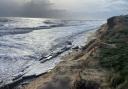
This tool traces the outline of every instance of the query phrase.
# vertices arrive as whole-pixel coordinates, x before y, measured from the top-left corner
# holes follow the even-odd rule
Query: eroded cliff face
[[[115,50],[119,50],[119,47],[123,45],[123,46],[127,46],[128,42],[128,16],[119,16],[115,17],[109,18],[106,24],[102,25],[100,29],[96,32],[95,37],[95,39],[93,39],[82,49],[75,49],[70,53],[64,57],[63,56],[64,61],[60,63],[50,72],[41,76],[35,80],[30,83],[30,84],[25,86],[21,89],[126,89],[127,81],[125,78],[127,78],[127,74],[126,77],[122,77],[124,73],[128,73],[127,71],[126,71],[128,67],[126,66],[127,62],[128,60],[125,61],[127,58],[128,54],[125,54],[127,51],[126,49],[124,53],[123,53],[119,51],[120,54],[123,54],[122,56],[118,57],[119,54],[113,53],[112,50],[117,51]],[[118,60],[122,57],[124,57],[123,55],[125,55],[126,59],[125,57],[124,60]],[[124,71],[121,72],[122,67]],[[114,56],[113,60],[110,59]],[[120,64],[125,63],[126,63],[126,64],[122,65]],[[119,65],[121,66],[116,66]]]
[[[100,29],[96,32],[96,38],[90,41],[85,47],[85,54],[88,54],[88,56],[85,61],[89,60],[88,61],[86,65],[90,65],[86,67],[88,69],[84,69],[81,71],[81,75],[79,75],[80,79],[75,81],[72,89],[127,89],[128,87],[128,68],[128,45],[128,16],[117,16],[108,19],[106,24],[102,25]],[[85,74],[82,72],[87,71],[87,70],[91,68],[92,72],[91,72],[92,74],[88,74],[90,73],[89,71]],[[89,63],[92,62],[96,64],[94,65]],[[87,79],[90,77],[92,77],[91,79]],[[100,70],[101,71],[96,71],[96,70]],[[94,75],[91,75],[93,74],[94,72]],[[84,77],[81,76],[83,75]],[[100,78],[95,78],[98,77]],[[101,81],[103,82],[98,82]]]
[[[110,78],[109,77],[110,84],[113,89],[127,89],[128,81],[127,83],[128,68],[127,70],[128,66],[127,67],[128,63],[128,16],[116,16],[118,17],[113,17],[109,19],[108,18],[108,22],[106,26],[107,27],[106,31],[103,31],[104,35],[105,33],[104,37],[102,34],[102,36],[100,35],[99,39],[101,39],[101,41],[109,45],[111,45],[111,47],[101,47],[100,50],[100,59],[99,57],[100,61],[100,65],[106,69],[107,69],[111,71]]]

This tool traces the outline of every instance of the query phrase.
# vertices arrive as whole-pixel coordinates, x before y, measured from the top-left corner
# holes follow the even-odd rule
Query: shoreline
[[[9,89],[12,89],[13,86],[15,88],[16,85],[21,85],[19,84],[23,85],[22,84],[25,85],[27,83],[28,84],[30,82],[26,82],[26,80],[32,79],[30,78],[35,79],[39,77],[39,76],[43,76],[45,74],[50,72],[48,71],[49,72],[42,73],[37,76],[33,75],[32,76],[24,77],[22,79],[22,77],[19,79],[9,84],[2,86],[0,89],[8,89],[8,87],[11,87]],[[72,46],[72,48],[70,48],[69,52],[63,54],[62,55],[61,57],[65,57],[63,56],[70,54],[68,53],[72,51],[72,50],[79,49],[79,47],[75,46],[77,47]],[[91,30],[90,32],[89,30],[90,37],[93,33],[94,35],[95,30]],[[51,68],[53,69],[50,69],[51,72],[54,68]],[[82,47],[82,45],[80,49],[81,51]],[[61,55],[60,53],[59,57]],[[24,82],[25,80],[25,84],[24,83],[23,80]],[[63,61],[62,59],[61,61]],[[62,49],[62,51],[63,51],[63,50]],[[48,60],[47,59],[47,61],[48,61]],[[58,63],[57,62],[57,64],[58,64]],[[27,78],[28,79],[26,79],[26,78]]]
[[[1,87],[0,88],[1,89],[14,89],[18,87],[24,85],[22,86],[26,85],[25,86],[32,82],[34,80],[42,76],[49,75],[50,72],[55,69],[58,64],[59,66],[59,64],[64,62],[67,56],[69,56],[73,53],[76,52],[76,54],[79,50],[81,53],[82,49],[85,49],[83,48],[85,47],[81,48],[74,47],[71,51],[70,49],[70,52],[66,53],[65,55],[61,56],[62,61],[59,63],[52,69],[47,72],[41,74],[36,76],[37,75],[34,75],[23,77],[9,84],[5,85]],[[22,89],[21,87],[20,89]],[[24,81],[25,81],[25,82],[24,83]]]
[[[72,48],[70,48],[70,50],[68,50],[68,52],[67,51],[65,51],[66,53],[63,53],[62,56],[60,58],[63,61],[60,61],[60,63],[58,63],[54,68],[51,69],[50,71],[44,73],[41,73],[40,75],[37,75],[37,76],[36,75],[31,75],[31,76],[21,77],[21,78],[11,83],[3,86],[4,86],[0,87],[0,89],[15,89],[17,86],[23,85],[23,86],[25,85],[25,86],[32,82],[31,81],[33,81],[35,79],[39,78],[40,76],[44,76],[45,74],[47,75],[48,74],[50,73],[50,71],[54,70],[54,68],[56,68],[57,65],[64,61],[66,58],[65,57],[71,54],[71,53],[76,52],[79,50],[79,51],[82,51],[82,49],[84,49],[85,47],[81,46],[81,47],[76,46],[76,47],[72,47]],[[91,31],[89,32],[90,35],[90,32],[91,32],[91,35],[89,37],[92,37],[93,38],[92,36],[94,36],[95,31]],[[87,41],[87,43],[90,41]],[[21,87],[20,89],[22,89]],[[48,61],[48,60],[45,60]],[[60,56],[61,54],[59,56]],[[31,80],[29,81],[29,80]],[[88,38],[87,38],[88,39]],[[86,44],[87,45],[87,44]],[[52,59],[51,59],[52,60]],[[42,60],[41,60],[42,61]],[[24,82],[25,81],[25,82]]]
[[[118,16],[108,19],[107,23],[101,26],[101,28],[96,31],[96,38],[89,41],[82,49],[82,50],[78,48],[78,49],[73,51],[64,57],[63,58],[64,60],[58,64],[57,65],[55,68],[48,73],[37,78],[33,80],[30,84],[26,85],[25,85],[20,89],[116,89],[119,87],[126,87],[124,88],[118,88],[121,89],[127,89],[127,82],[126,84],[127,79],[123,80],[121,80],[124,77],[118,73],[117,74],[111,65],[111,63],[115,64],[115,60],[111,62],[111,59],[109,56],[115,56],[107,53],[106,53],[107,57],[110,61],[106,61],[106,56],[104,57],[102,56],[106,51],[104,50],[108,50],[108,53],[109,52],[113,52],[112,50],[118,49],[118,48],[127,44],[127,39],[128,30],[122,28],[127,27],[128,22],[127,18],[128,18],[127,16]],[[120,40],[116,38],[117,36],[122,37],[126,37],[126,38],[125,38],[120,41]],[[122,45],[122,43],[119,44],[118,41],[122,42],[122,40],[125,44]],[[123,55],[125,53],[121,54],[118,54],[118,56]],[[116,62],[120,61],[121,59],[119,58]],[[108,40],[109,39],[114,39],[114,41]],[[117,42],[115,45],[115,37]],[[127,49],[126,51],[124,47],[125,52],[126,55]],[[110,68],[104,66],[108,65]],[[128,71],[123,70],[123,72],[127,72]],[[125,82],[117,82],[120,81],[120,80],[123,81]],[[115,69],[119,68],[117,63],[117,68]],[[107,41],[111,41],[110,43]],[[121,60],[124,61],[125,64],[125,60]],[[122,66],[120,63],[119,65]],[[125,33],[126,31],[127,33],[127,34]],[[120,48],[119,52],[121,50]],[[126,67],[128,66],[126,65],[125,65]],[[123,31],[123,36],[122,34]],[[111,51],[109,51],[110,50],[111,48]],[[121,29],[121,33],[120,31]],[[119,45],[120,45],[119,47],[118,46]]]
[[[91,39],[88,39],[87,44],[84,44],[86,45],[81,47],[82,48],[76,47],[72,48],[72,50],[70,50],[70,52],[62,56],[61,59],[62,61],[56,65],[53,69],[50,69],[52,70],[48,72],[40,75],[40,76],[37,77],[33,80],[29,83],[22,86],[20,89],[28,89],[23,87],[25,87],[30,84],[32,84],[30,83],[37,80],[35,79],[39,79],[40,77],[44,77],[45,79],[45,76],[50,77],[48,76],[52,76],[52,72],[55,70],[57,70],[55,69],[59,67],[58,66],[62,65],[60,64],[65,64],[66,61],[67,63],[67,58],[70,58],[69,62],[70,61],[75,60],[83,56],[85,56],[83,52],[85,52],[85,51],[88,47],[89,45],[88,44],[92,44],[89,42],[92,42],[93,39],[95,42],[95,33],[97,32],[95,32],[89,36]]]

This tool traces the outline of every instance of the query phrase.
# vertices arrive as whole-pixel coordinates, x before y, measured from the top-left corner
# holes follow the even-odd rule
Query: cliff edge
[[[53,70],[48,73],[41,76],[31,82],[30,84],[26,85],[22,85],[22,89],[127,89],[128,87],[128,16],[116,16],[116,17],[109,18],[106,24],[102,25],[100,29],[95,33],[95,39],[93,39],[85,46],[81,49],[75,49],[70,53],[64,57],[63,56],[64,61],[58,64]]]

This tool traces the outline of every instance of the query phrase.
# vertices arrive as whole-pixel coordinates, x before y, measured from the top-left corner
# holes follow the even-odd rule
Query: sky
[[[9,16],[14,17],[12,16],[23,17],[41,17],[46,18],[44,17],[51,18],[69,18],[86,19],[104,19],[113,16],[117,15],[128,14],[127,12],[128,10],[128,0],[0,0],[0,16]]]
[[[128,14],[127,11],[128,13],[128,0],[50,0],[53,2],[57,2],[54,4],[60,8],[66,9],[66,10],[71,12],[69,13],[75,16],[75,17],[88,18],[106,18],[117,15]]]

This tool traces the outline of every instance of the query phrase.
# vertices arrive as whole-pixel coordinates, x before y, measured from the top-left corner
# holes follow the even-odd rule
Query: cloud
[[[61,11],[57,9],[53,9],[52,5],[53,6],[48,0],[25,0],[27,1],[23,0],[25,1],[21,0],[3,0],[1,1],[0,2],[0,16],[16,16],[21,17],[19,16],[24,17],[52,17],[50,18],[55,17],[53,18],[57,17],[56,18],[61,16],[62,11]]]
[[[39,17],[62,18],[82,18],[86,19],[93,18],[108,18],[108,17],[116,15],[127,14],[128,8],[128,1],[126,0],[0,0],[0,16],[7,16],[30,17]]]

